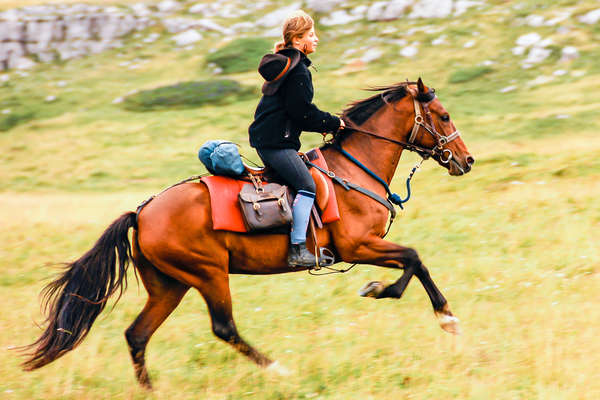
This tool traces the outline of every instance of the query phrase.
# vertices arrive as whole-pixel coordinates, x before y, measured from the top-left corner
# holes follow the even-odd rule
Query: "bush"
[[[20,124],[31,120],[35,117],[34,113],[30,111],[24,112],[14,112],[4,115],[0,115],[0,131],[7,131]]]
[[[191,108],[198,107],[208,104],[221,104],[234,101],[254,94],[252,89],[245,87],[233,80],[217,80],[213,81],[198,81],[184,82],[169,86],[160,87],[155,89],[142,91],[134,94],[126,98],[123,104],[126,109],[134,111],[149,111],[158,109],[173,108]]]
[[[474,67],[463,69],[458,70],[451,74],[449,79],[449,83],[461,83],[469,81],[477,78],[493,71],[492,68],[485,66],[478,66]]]
[[[224,73],[233,73],[244,72],[254,70],[258,67],[261,57],[272,49],[273,41],[262,38],[240,38],[229,43],[215,52],[207,56],[206,63],[213,63],[220,67]]]

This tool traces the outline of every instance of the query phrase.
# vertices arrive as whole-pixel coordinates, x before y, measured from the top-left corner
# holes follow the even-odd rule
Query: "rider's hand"
[[[340,125],[338,129],[338,131],[343,130],[345,127],[346,126],[344,120],[340,118]]]

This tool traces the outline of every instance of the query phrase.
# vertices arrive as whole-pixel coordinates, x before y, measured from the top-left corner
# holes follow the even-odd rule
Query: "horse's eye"
[[[450,119],[449,115],[443,115],[441,118],[441,119],[443,122],[447,122],[451,120]]]

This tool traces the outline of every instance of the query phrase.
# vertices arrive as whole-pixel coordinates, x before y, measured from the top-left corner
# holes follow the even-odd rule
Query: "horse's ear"
[[[421,78],[422,77],[419,77],[417,83],[417,85],[419,93],[424,93],[426,92],[425,87]]]

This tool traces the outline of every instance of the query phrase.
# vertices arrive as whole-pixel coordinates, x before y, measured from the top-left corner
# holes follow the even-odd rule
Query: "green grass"
[[[6,116],[23,116],[0,132],[0,266],[0,374],[0,397],[15,399],[145,399],[173,397],[188,399],[364,399],[387,398],[446,399],[598,399],[600,388],[593,366],[600,364],[598,293],[600,289],[600,250],[597,239],[600,223],[599,120],[593,116],[600,106],[600,74],[594,40],[598,38],[597,27],[585,26],[572,17],[570,33],[557,35],[554,28],[542,27],[543,37],[552,37],[556,46],[574,45],[581,49],[581,58],[569,63],[547,62],[525,71],[510,50],[516,38],[535,29],[521,24],[519,19],[532,12],[549,17],[569,6],[575,16],[598,7],[595,1],[523,2],[520,11],[498,0],[450,21],[402,20],[401,29],[383,34],[383,27],[397,27],[397,21],[381,24],[359,22],[353,34],[343,34],[338,27],[318,28],[319,50],[311,58],[319,71],[313,72],[317,106],[331,112],[341,111],[348,102],[371,95],[360,88],[422,77],[437,93],[476,160],[473,171],[461,178],[451,177],[431,160],[413,178],[413,196],[389,233],[388,240],[416,248],[462,324],[464,335],[455,338],[439,330],[423,287],[414,279],[400,301],[358,298],[356,291],[369,280],[394,281],[400,272],[363,265],[344,275],[315,277],[302,273],[273,276],[231,276],[234,313],[240,333],[251,343],[295,372],[285,380],[267,375],[212,335],[206,307],[198,293],[191,291],[153,337],[148,346],[147,362],[156,387],[152,394],[137,388],[123,333],[146,302],[145,289],[138,287],[131,272],[129,289],[112,312],[105,311],[80,347],[39,371],[27,374],[19,369],[20,357],[8,348],[32,342],[40,332],[33,321],[42,321],[37,295],[45,283],[59,271],[58,263],[79,258],[118,215],[179,180],[205,171],[196,156],[199,145],[212,138],[240,142],[242,154],[258,160],[247,141],[247,127],[252,120],[262,80],[255,70],[260,54],[246,72],[233,73],[227,77],[255,91],[252,97],[234,95],[223,103],[136,112],[112,102],[131,93],[215,79],[204,66],[213,48],[223,48],[228,40],[212,33],[193,50],[173,51],[165,38],[142,49],[127,41],[124,48],[60,65],[39,65],[25,77],[9,71],[10,80],[0,87],[0,110],[12,109]],[[386,54],[363,70],[342,75],[346,49],[380,47]],[[404,154],[391,187],[404,196],[404,180],[417,157]],[[417,58],[401,59],[390,38],[421,42]],[[488,60],[493,62],[488,73],[452,84],[451,76]],[[546,84],[529,85],[539,75],[552,76],[557,68],[570,71]],[[320,144],[320,134],[303,134],[304,150]],[[422,37],[433,38],[446,33],[447,44],[432,47]],[[434,34],[408,31],[435,25],[443,30]],[[473,48],[462,47],[467,40],[476,40]],[[506,86],[516,86],[515,91],[500,93]]]
[[[272,40],[260,38],[239,38],[228,43],[214,52],[209,54],[206,58],[206,62],[215,64],[222,69],[222,73],[229,74],[256,70],[262,56],[269,51],[270,51],[273,45]]]

